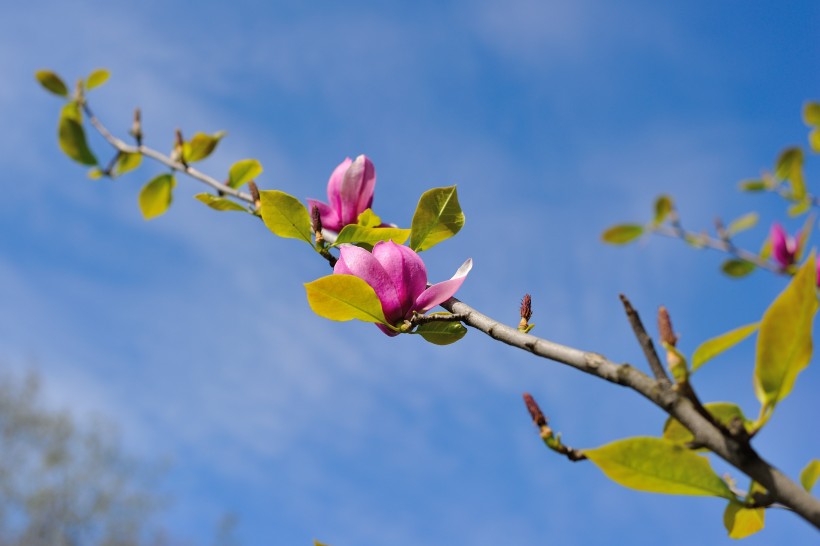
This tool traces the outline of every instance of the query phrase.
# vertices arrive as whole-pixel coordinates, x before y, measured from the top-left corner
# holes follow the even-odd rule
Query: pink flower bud
[[[346,225],[357,223],[359,214],[372,206],[376,177],[374,165],[366,156],[360,155],[354,160],[347,158],[335,168],[329,179],[327,189],[329,204],[308,198],[309,211],[315,206],[319,211],[322,226],[327,229],[338,232]]]

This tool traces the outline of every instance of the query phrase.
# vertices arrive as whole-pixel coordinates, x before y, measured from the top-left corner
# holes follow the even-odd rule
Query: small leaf
[[[223,131],[219,131],[213,135],[208,135],[200,132],[195,134],[191,140],[183,144],[183,157],[187,163],[193,163],[207,158],[215,149],[220,140],[227,134]]]
[[[347,224],[339,233],[333,246],[337,246],[344,243],[365,243],[372,246],[378,242],[390,240],[401,245],[410,237],[410,230],[397,228],[376,228],[366,227],[355,224]]]
[[[810,126],[820,126],[820,103],[816,102],[809,102],[804,105],[803,114],[803,119],[806,124]]]
[[[340,321],[358,320],[388,325],[383,313],[381,303],[372,287],[360,278],[352,275],[334,274],[326,276],[304,285],[306,289],[309,304],[312,310],[318,315],[331,320]]]
[[[663,223],[673,208],[673,203],[671,197],[667,195],[662,195],[656,199],[654,206],[655,215],[653,222],[653,226],[658,226]]]
[[[118,158],[114,167],[114,172],[115,176],[120,176],[137,168],[141,165],[142,159],[142,155],[139,153],[121,153]]]
[[[465,218],[458,200],[456,186],[430,189],[421,196],[411,223],[410,247],[417,252],[426,250],[458,233],[464,224]]]
[[[228,185],[233,188],[237,189],[248,182],[257,178],[262,174],[263,170],[261,163],[255,159],[245,159],[236,162],[230,167]]]
[[[58,96],[67,97],[69,94],[68,88],[60,77],[54,72],[47,70],[40,70],[35,72],[35,76],[38,81],[45,89]]]
[[[311,244],[312,231],[310,216],[305,206],[293,196],[278,190],[265,190],[260,192],[262,218],[266,226],[275,234],[281,237],[301,239]]]
[[[814,459],[808,463],[808,465],[801,471],[800,478],[801,485],[807,492],[811,492],[820,475],[820,460]]]
[[[751,432],[753,428],[754,423],[745,417],[740,407],[735,404],[727,402],[712,402],[704,405],[707,411],[719,422],[727,426],[731,424],[734,419],[740,419],[747,431]],[[682,444],[686,444],[694,440],[692,433],[679,422],[675,419],[670,417],[666,421],[663,430],[663,438],[672,442]]]
[[[602,234],[602,240],[607,243],[621,245],[629,243],[643,235],[645,230],[643,226],[636,224],[622,224],[611,227]]]
[[[697,347],[692,357],[692,371],[694,372],[711,359],[741,342],[753,333],[759,328],[760,323],[753,323],[732,330],[728,332],[706,341]]]
[[[763,260],[767,260],[771,257],[772,247],[771,240],[768,236],[761,245],[761,249],[759,253],[759,257]]]
[[[761,180],[747,180],[740,182],[739,187],[742,191],[753,192],[765,191],[765,190],[769,189],[768,185],[765,181]]]
[[[62,107],[60,116],[72,119],[81,125],[83,122],[82,111],[77,101],[69,101]]]
[[[750,212],[736,219],[729,224],[727,228],[727,231],[730,236],[736,235],[736,234],[754,227],[758,223],[759,217],[758,213],[754,212]]]
[[[76,119],[67,115],[62,115],[60,119],[58,131],[59,143],[62,150],[66,155],[75,161],[84,165],[97,165],[97,160],[88,145],[83,127]]]
[[[149,220],[165,213],[169,207],[172,201],[172,191],[176,184],[173,174],[161,174],[150,181],[144,186],[139,195],[139,205],[145,219]]]
[[[809,134],[809,144],[813,152],[817,153],[820,152],[820,129],[813,129]]]
[[[776,162],[775,173],[776,177],[782,180],[790,181],[791,191],[790,199],[796,201],[800,201],[804,199],[806,194],[805,182],[803,176],[803,168],[804,158],[802,149],[797,147],[793,147],[785,150],[781,153]]]
[[[748,508],[735,501],[730,501],[725,510],[723,518],[724,524],[730,538],[739,539],[747,537],[763,529],[765,514],[763,508]]]
[[[87,175],[89,179],[93,180],[97,180],[103,177],[105,174],[102,169],[98,167],[94,167],[89,170],[89,171]]]
[[[756,265],[745,260],[735,259],[729,259],[724,261],[721,267],[722,271],[727,275],[732,277],[739,278],[746,276],[755,270]]]
[[[194,196],[194,197],[211,208],[220,211],[234,211],[249,212],[246,208],[231,200],[208,193],[201,193]]]
[[[816,220],[815,214],[811,214],[806,218],[800,231],[799,232],[800,235],[797,239],[797,248],[795,254],[795,261],[800,262],[808,245],[808,243],[811,237]]]
[[[467,331],[466,327],[458,321],[449,322],[445,321],[443,322],[431,322],[419,325],[414,332],[420,335],[428,342],[438,345],[448,345],[454,343],[462,338],[466,335]]]
[[[806,194],[805,197],[798,202],[787,209],[787,213],[790,217],[794,217],[799,216],[805,213],[810,209],[811,205],[811,201]]]
[[[357,220],[357,224],[364,227],[371,227],[375,228],[380,226],[382,223],[381,218],[376,215],[370,208],[369,208],[364,211],[358,215]]]
[[[100,86],[107,82],[110,76],[109,70],[104,69],[97,69],[92,72],[88,77],[86,81],[86,88],[89,90]]]
[[[755,392],[764,409],[764,413],[771,411],[775,405],[786,397],[792,389],[798,373],[808,365],[812,354],[812,325],[818,306],[816,291],[816,282],[817,278],[814,252],[812,252],[785,289],[769,307],[763,315],[757,340],[757,350],[754,377]]]
[[[639,437],[619,440],[595,449],[583,450],[584,454],[612,480],[626,487],[649,492],[669,494],[714,496],[730,499],[735,498],[724,481],[713,471],[707,459],[678,444],[660,438]]]

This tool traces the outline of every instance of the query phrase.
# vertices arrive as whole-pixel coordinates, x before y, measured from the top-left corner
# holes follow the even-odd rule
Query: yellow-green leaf
[[[390,240],[398,244],[402,244],[407,240],[410,235],[410,230],[397,228],[378,228],[366,227],[355,224],[350,224],[343,227],[336,240],[333,246],[345,243],[365,243],[372,246],[378,242]]]
[[[803,119],[806,124],[812,126],[820,126],[820,103],[816,102],[809,102],[804,105],[803,114]]]
[[[194,197],[211,208],[220,211],[233,211],[250,212],[246,208],[231,200],[208,193],[201,193],[194,196]]]
[[[654,206],[655,215],[654,216],[653,225],[656,226],[662,224],[672,210],[673,206],[673,202],[670,196],[666,195],[662,195],[656,199]]]
[[[88,77],[86,81],[86,88],[90,90],[91,89],[98,87],[104,84],[109,79],[110,75],[109,71],[105,69],[97,69],[92,72]]]
[[[89,171],[87,175],[89,179],[93,180],[97,180],[101,178],[105,175],[104,171],[98,167],[94,167],[89,170]]]
[[[694,372],[705,363],[713,358],[744,340],[759,328],[760,323],[752,323],[732,330],[716,337],[708,340],[697,347],[692,357],[692,371]]]
[[[114,167],[114,173],[116,176],[120,176],[137,168],[141,165],[142,159],[142,155],[139,153],[121,153],[118,158]]]
[[[748,508],[735,501],[730,501],[725,510],[723,518],[724,524],[730,538],[739,539],[747,537],[763,529],[764,525],[765,512],[763,508]]]
[[[790,217],[794,217],[799,216],[805,213],[810,209],[811,205],[811,200],[804,193],[804,197],[799,201],[787,209],[787,213]]]
[[[188,163],[196,162],[207,158],[215,149],[220,140],[227,134],[223,131],[219,131],[213,135],[208,135],[200,132],[195,134],[190,141],[183,143],[183,158]]]
[[[609,478],[623,486],[638,490],[657,493],[670,494],[715,496],[730,499],[735,498],[724,481],[713,471],[707,459],[690,451],[681,445],[660,438],[636,437],[616,441],[595,449],[583,450],[584,454],[606,474]]]
[[[458,201],[456,186],[429,189],[421,196],[411,223],[410,247],[417,252],[426,250],[458,233],[465,223],[465,217]]]
[[[745,260],[737,259],[727,259],[721,266],[722,271],[727,275],[732,277],[739,278],[746,276],[753,272],[757,266],[753,263]]]
[[[767,190],[768,186],[766,182],[762,180],[745,180],[740,182],[739,186],[742,191],[753,192],[757,192]]]
[[[812,325],[818,306],[816,291],[816,282],[817,278],[814,252],[813,251],[785,289],[769,307],[763,315],[757,340],[757,350],[754,377],[755,393],[765,410],[769,411],[790,393],[798,373],[808,365],[812,354]]]
[[[758,223],[759,215],[755,212],[750,212],[736,219],[729,224],[727,228],[727,233],[731,236],[754,227]]]
[[[382,223],[381,218],[374,213],[371,208],[369,208],[364,211],[358,215],[357,220],[358,225],[365,227],[371,227],[375,228],[380,226]]]
[[[310,216],[305,206],[293,196],[278,190],[265,190],[260,192],[262,218],[266,226],[275,234],[281,237],[301,239],[311,244],[312,229]]]
[[[361,278],[350,275],[335,274],[326,276],[304,285],[306,289],[308,301],[311,308],[318,315],[331,320],[340,321],[359,320],[367,322],[379,323],[387,325],[380,302],[374,290]]]
[[[40,70],[35,72],[35,76],[38,81],[45,89],[58,96],[67,97],[69,93],[68,88],[60,77],[55,73],[48,70]]]
[[[629,243],[643,235],[645,229],[642,225],[634,224],[620,224],[607,229],[602,235],[602,240],[607,243],[621,245]]]
[[[813,129],[809,134],[809,143],[812,150],[814,153],[820,152],[820,129]]]
[[[66,155],[75,161],[84,165],[97,165],[97,160],[88,145],[83,127],[77,120],[69,115],[62,115],[60,118],[58,133],[59,143],[62,150]]]
[[[808,463],[808,465],[801,471],[800,478],[801,485],[807,492],[811,492],[820,475],[820,460],[814,459]]]
[[[754,423],[745,417],[740,407],[735,404],[727,402],[712,402],[704,405],[705,409],[719,422],[727,426],[731,424],[733,420],[740,419],[747,431],[752,431]],[[694,440],[692,433],[674,418],[671,417],[666,420],[663,430],[663,438],[672,442],[682,444],[686,444]]]
[[[245,159],[236,162],[230,167],[228,185],[233,188],[238,188],[250,181],[255,179],[262,174],[263,170],[261,163],[255,159]]]
[[[142,189],[139,195],[139,205],[142,213],[145,219],[149,220],[165,213],[169,207],[172,201],[172,191],[176,184],[173,174],[161,174],[149,181]]]
[[[803,200],[806,194],[805,182],[803,176],[803,168],[804,158],[802,149],[795,147],[784,150],[777,159],[775,170],[775,174],[778,179],[790,181],[791,193],[790,198],[795,201],[799,201]]]
[[[72,119],[81,124],[83,123],[82,111],[80,107],[78,102],[73,100],[68,102],[62,107],[60,116]]]
[[[445,321],[441,322],[432,322],[419,325],[415,332],[423,337],[428,342],[438,345],[449,345],[463,338],[467,334],[467,329],[460,322],[454,321],[452,322]]]

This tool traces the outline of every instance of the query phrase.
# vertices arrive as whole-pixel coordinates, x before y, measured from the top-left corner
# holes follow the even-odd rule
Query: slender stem
[[[624,307],[628,319],[636,337],[643,350],[644,354],[651,369],[656,379],[663,387],[667,388],[671,386],[671,382],[653,344],[652,338],[648,334],[641,320],[639,315],[625,295],[620,294],[620,299]]]
[[[752,263],[758,267],[775,273],[782,274],[783,272],[779,266],[767,260],[762,259],[758,254],[737,247],[733,244],[725,240],[714,238],[704,233],[697,233],[684,230],[680,225],[670,226],[661,225],[653,229],[653,233],[667,237],[685,240],[695,240],[704,247],[723,252],[742,260]]]

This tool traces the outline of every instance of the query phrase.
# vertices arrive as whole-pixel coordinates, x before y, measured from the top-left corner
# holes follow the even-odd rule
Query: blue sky
[[[782,217],[784,207],[772,197],[739,195],[735,183],[769,168],[782,147],[806,142],[799,111],[805,100],[818,98],[820,9],[815,2],[707,2],[497,1],[256,3],[238,2],[38,2],[5,7],[1,23],[0,162],[5,178],[1,207],[0,270],[4,311],[0,316],[0,358],[10,366],[40,368],[53,403],[108,416],[119,424],[129,449],[141,456],[174,461],[166,484],[175,502],[163,519],[174,535],[204,544],[223,512],[237,513],[243,545],[308,544],[314,538],[340,545],[655,544],[725,543],[721,501],[653,496],[614,486],[589,464],[571,464],[543,448],[520,400],[521,392],[532,392],[569,444],[588,448],[630,435],[656,434],[664,421],[658,410],[626,391],[499,345],[474,331],[451,348],[428,347],[415,337],[386,338],[370,325],[332,323],[310,314],[301,284],[327,273],[327,266],[296,242],[277,239],[250,217],[211,211],[190,197],[203,189],[181,178],[170,214],[144,223],[135,202],[141,184],[161,169],[151,165],[113,182],[86,180],[83,169],[60,154],[54,138],[59,102],[36,87],[32,72],[48,66],[72,80],[100,66],[112,70],[112,81],[92,95],[92,106],[113,131],[125,136],[133,107],[142,106],[147,144],[167,150],[174,130],[230,133],[202,168],[220,178],[235,160],[255,156],[265,165],[260,187],[281,189],[303,198],[324,196],[327,176],[344,157],[365,153],[375,161],[378,179],[374,208],[386,220],[407,226],[419,195],[430,187],[457,184],[468,222],[459,236],[424,255],[433,281],[446,279],[469,256],[475,266],[458,295],[495,318],[516,323],[518,302],[525,291],[533,294],[535,334],[606,355],[613,360],[643,364],[618,302],[617,293],[627,293],[649,323],[658,304],[669,307],[685,353],[707,338],[758,318],[785,281],[763,273],[735,282],[716,273],[722,257],[658,238],[624,249],[601,245],[599,232],[616,221],[648,219],[655,195],[673,194],[686,224],[696,230],[755,209],[763,215],[762,226],[739,241],[757,249],[771,220]],[[818,370],[811,366],[755,445],[793,477],[820,449],[806,417],[817,413]],[[698,374],[703,399],[737,401],[752,415],[757,409],[751,386],[753,344],[748,343]],[[817,533],[789,513],[771,512],[767,529],[746,544],[809,543]]]

